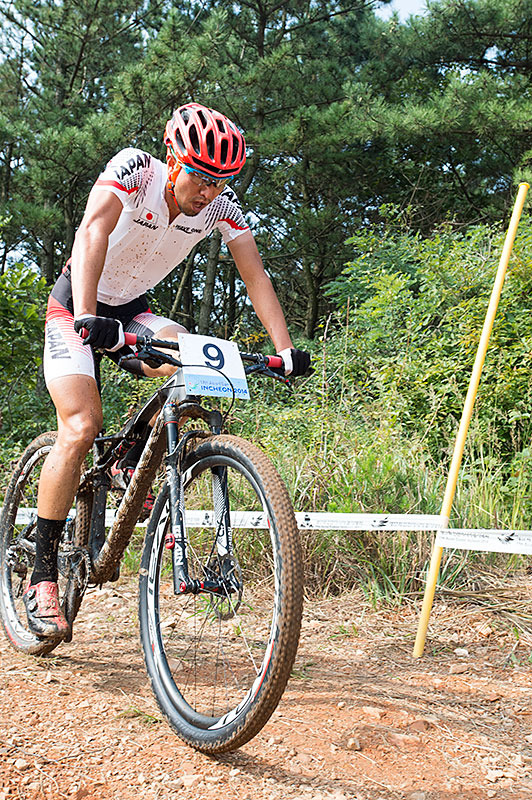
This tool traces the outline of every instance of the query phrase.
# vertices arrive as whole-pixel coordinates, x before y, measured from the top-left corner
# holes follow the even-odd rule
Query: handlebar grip
[[[267,366],[273,369],[284,369],[284,363],[282,357],[278,356],[267,356],[266,359]]]
[[[125,332],[124,335],[125,340],[125,344],[134,347],[137,343],[137,334]],[[84,341],[89,335],[89,330],[84,327],[79,330],[79,335]]]

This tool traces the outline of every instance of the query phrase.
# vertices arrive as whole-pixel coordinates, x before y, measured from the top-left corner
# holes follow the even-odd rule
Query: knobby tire
[[[29,631],[22,597],[33,569],[34,553],[12,547],[19,536],[34,545],[38,483],[42,466],[57,437],[57,432],[48,432],[40,435],[28,445],[13,471],[6,493],[0,521],[0,618],[4,631],[12,645],[18,650],[32,655],[43,655],[52,651],[62,640],[39,638]],[[59,560],[59,599],[67,618],[71,624],[81,604],[81,596],[68,573],[68,560],[61,557],[62,546],[67,543],[76,547],[85,547],[87,543],[90,517],[90,494],[86,490],[77,497],[75,519],[67,522],[60,545]],[[17,523],[17,510],[31,508],[24,521]]]
[[[303,570],[297,525],[287,490],[267,456],[253,444],[234,436],[220,435],[206,439],[190,453],[184,465],[185,512],[212,510],[216,506],[221,484],[216,476],[225,475],[231,512],[250,512],[257,525],[267,520],[267,527],[239,528],[238,518],[232,519],[234,559],[231,563],[217,552],[215,528],[198,520],[187,525],[189,544],[188,556],[190,576],[202,580],[225,571],[229,588],[224,597],[202,592],[195,594],[174,594],[172,580],[172,551],[169,547],[169,492],[165,483],[158,497],[148,528],[141,564],[139,602],[140,631],[148,674],[161,711],[181,738],[191,746],[210,754],[232,751],[250,740],[264,726],[277,706],[289,678],[297,650],[301,622],[303,589]]]

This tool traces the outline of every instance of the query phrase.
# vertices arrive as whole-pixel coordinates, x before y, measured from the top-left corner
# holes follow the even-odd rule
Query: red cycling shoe
[[[57,583],[49,581],[42,581],[33,586],[29,584],[23,596],[30,631],[41,638],[64,639],[69,632],[69,625],[59,605]]]

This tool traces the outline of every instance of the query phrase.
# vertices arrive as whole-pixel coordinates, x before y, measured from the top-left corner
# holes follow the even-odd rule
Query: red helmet
[[[174,156],[179,161],[202,172],[217,178],[231,177],[239,173],[246,160],[245,139],[234,123],[221,113],[196,103],[189,103],[178,108],[166,125],[164,141],[169,150],[168,157]]]

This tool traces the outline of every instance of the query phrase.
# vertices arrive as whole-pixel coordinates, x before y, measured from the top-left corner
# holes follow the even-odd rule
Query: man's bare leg
[[[154,336],[154,338],[170,340],[171,341],[177,341],[178,337],[177,338],[178,333],[188,333],[187,329],[177,323],[173,325],[165,327],[158,331]],[[169,364],[165,364],[157,368],[152,368],[145,364],[143,366],[144,374],[148,377],[170,377],[176,370],[176,368]],[[169,350],[167,352],[175,357],[178,357],[178,352]]]
[[[66,519],[79,483],[80,467],[102,425],[102,414],[101,401],[95,379],[84,375],[73,375],[52,380],[48,388],[57,411],[58,427],[58,437],[44,464],[40,478],[38,498],[38,515],[47,519],[62,520]]]
[[[58,421],[58,437],[43,466],[39,483],[37,528],[36,533],[36,557],[32,576],[24,597],[30,630],[40,637],[64,638],[68,632],[68,624],[59,606],[57,584],[57,553],[61,533],[79,483],[80,466],[102,424],[101,402],[95,380],[85,374],[54,379],[48,387],[56,408]]]

